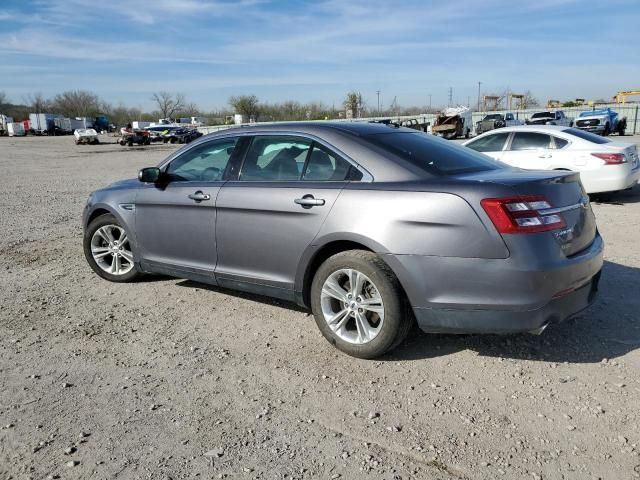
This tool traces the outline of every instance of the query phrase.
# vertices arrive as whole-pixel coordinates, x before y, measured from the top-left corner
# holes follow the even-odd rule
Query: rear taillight
[[[620,165],[618,164],[626,163],[626,159],[624,154],[618,153],[592,153],[591,155],[601,159],[605,161],[605,165]]]
[[[544,196],[520,196],[516,197],[494,198],[482,199],[481,205],[495,226],[499,233],[513,234],[518,233],[534,233],[559,229],[567,226],[564,218],[559,213],[545,213],[545,210],[552,209],[551,205]]]

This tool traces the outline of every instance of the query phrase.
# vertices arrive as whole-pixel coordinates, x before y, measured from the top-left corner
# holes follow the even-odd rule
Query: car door
[[[215,238],[216,209],[215,203],[237,142],[237,137],[228,137],[197,144],[172,159],[162,170],[160,183],[143,185],[136,198],[135,219],[142,267],[150,271],[180,275],[215,283],[213,272],[217,261]]]
[[[346,160],[325,146],[308,138],[286,135],[257,135],[252,137],[236,180],[231,180],[222,187],[217,199],[217,224],[216,229],[218,252],[216,278],[220,285],[293,300],[294,280],[299,261],[305,249],[311,244],[341,191],[349,180],[360,178],[361,174]]]
[[[551,136],[547,134],[539,132],[530,132],[516,131],[513,134],[507,147],[502,156],[502,161],[516,167],[526,169],[539,170],[550,169],[553,161],[554,149]]]
[[[485,154],[497,160],[501,161],[504,147],[509,136],[509,132],[496,132],[474,139],[464,145],[474,150]]]

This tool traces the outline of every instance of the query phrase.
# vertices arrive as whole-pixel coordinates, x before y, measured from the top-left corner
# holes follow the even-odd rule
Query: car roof
[[[403,131],[412,133],[416,133],[416,130],[402,127],[398,128],[380,123],[365,121],[311,121],[309,122],[279,122],[244,125],[238,128],[249,132],[272,131],[284,131],[294,133],[314,133],[323,131],[326,132],[333,131],[352,134],[357,136],[380,133],[389,133],[395,131]]]

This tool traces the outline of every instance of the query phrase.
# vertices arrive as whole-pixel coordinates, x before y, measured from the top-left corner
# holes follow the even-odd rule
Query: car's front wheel
[[[99,276],[113,282],[128,282],[134,280],[140,273],[135,269],[133,252],[130,240],[124,228],[113,215],[105,214],[94,219],[89,225],[85,231],[83,242],[85,256],[90,266]]]
[[[350,355],[361,358],[375,358],[394,348],[402,342],[408,333],[413,323],[413,318],[408,308],[404,293],[395,275],[384,261],[372,252],[356,250],[339,253],[327,259],[320,267],[314,277],[311,288],[311,299],[312,309],[318,327],[327,340],[340,350]]]

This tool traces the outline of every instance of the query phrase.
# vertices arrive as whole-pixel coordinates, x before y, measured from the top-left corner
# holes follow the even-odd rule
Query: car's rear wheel
[[[408,309],[404,293],[396,277],[386,263],[371,251],[352,250],[334,255],[325,261],[315,274],[311,288],[311,303],[316,323],[326,339],[340,350],[350,355],[361,358],[376,358],[403,342],[414,321]]]
[[[124,228],[113,215],[106,214],[98,217],[91,222],[85,231],[83,243],[85,256],[92,269],[101,277],[113,282],[130,282],[140,275],[134,264],[133,252],[130,240]]]

